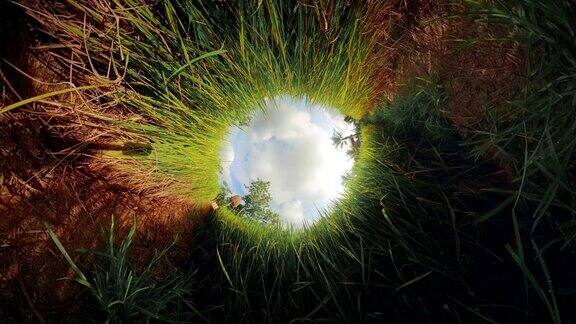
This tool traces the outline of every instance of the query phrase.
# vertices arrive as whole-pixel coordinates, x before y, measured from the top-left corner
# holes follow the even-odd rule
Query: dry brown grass
[[[94,247],[100,239],[100,229],[109,227],[110,215],[116,215],[121,232],[127,230],[134,218],[138,218],[138,239],[135,245],[137,263],[143,263],[153,251],[168,244],[176,233],[189,234],[193,227],[188,216],[194,207],[192,202],[176,198],[158,196],[130,181],[130,177],[113,173],[107,162],[94,158],[98,149],[125,139],[126,134],[117,132],[101,121],[102,115],[126,118],[140,118],[131,111],[103,99],[105,92],[118,85],[112,82],[104,89],[79,95],[74,93],[30,105],[3,118],[0,122],[0,203],[0,259],[0,301],[18,308],[23,320],[40,320],[54,314],[73,313],[78,310],[72,307],[79,292],[67,281],[57,281],[53,279],[72,275],[44,231],[43,221],[53,225],[58,236],[69,251],[82,247]],[[437,75],[448,92],[449,104],[447,113],[455,125],[463,131],[481,121],[485,108],[507,99],[522,79],[522,49],[515,43],[494,41],[506,35],[507,31],[474,22],[467,18],[439,19],[444,16],[462,13],[462,8],[442,6],[439,1],[414,1],[398,0],[390,2],[385,11],[373,12],[365,24],[366,32],[379,34],[383,51],[374,58],[380,60],[380,69],[374,72],[375,88],[374,99],[383,96],[391,99],[402,84],[413,77]],[[52,23],[53,33],[60,35],[55,44],[69,44],[56,51],[47,51],[53,40],[43,42],[22,32],[11,35],[16,46],[9,52],[2,52],[2,59],[11,62],[1,64],[3,92],[0,105],[59,87],[94,82],[87,79],[94,71],[87,63],[77,38],[59,34],[58,26],[68,19],[80,19],[72,14]],[[182,243],[170,254],[175,264],[186,258],[189,249]],[[90,32],[108,31],[116,27],[112,21],[99,26],[89,26]],[[25,18],[14,16],[21,30],[28,30],[31,22]],[[200,206],[200,216],[210,213],[209,206]],[[28,5],[46,5],[38,1],[24,1]],[[484,39],[469,45],[466,39]],[[115,79],[111,73],[107,79]]]
[[[64,316],[78,314],[77,302],[80,291],[73,282],[55,280],[73,275],[45,231],[44,222],[54,226],[55,232],[70,252],[78,248],[95,247],[102,239],[102,231],[108,230],[111,215],[117,218],[120,239],[136,218],[138,235],[134,247],[134,261],[137,266],[145,263],[155,251],[161,249],[171,242],[176,234],[182,234],[182,240],[169,255],[171,260],[176,263],[184,260],[189,252],[188,243],[193,226],[189,215],[193,209],[205,216],[211,210],[208,206],[195,207],[191,202],[176,198],[150,196],[114,175],[106,163],[94,158],[100,147],[113,144],[120,135],[89,114],[102,92],[93,92],[82,95],[70,94],[31,104],[0,118],[0,226],[0,304],[10,310],[10,314],[25,322],[59,320]],[[12,8],[4,14],[11,19],[1,20],[3,26],[17,32],[2,35],[15,46],[9,50],[3,45],[0,52],[1,106],[74,83],[62,77],[59,67],[38,40],[38,34],[30,31],[31,21],[24,16],[23,11]],[[98,101],[99,113],[103,109],[114,114],[127,114],[110,103],[103,105]]]
[[[417,77],[436,76],[447,91],[448,99],[447,115],[458,129],[464,132],[469,128],[474,128],[482,119],[486,110],[510,98],[514,92],[522,87],[524,73],[522,69],[524,60],[521,45],[506,39],[511,30],[506,28],[479,22],[466,15],[466,10],[464,6],[453,4],[448,5],[441,1],[432,0],[418,1],[399,1],[393,2],[396,6],[382,13],[375,13],[372,18],[372,26],[382,26],[381,41],[385,49],[380,59],[380,68],[374,75],[376,86],[376,96],[383,96],[392,100],[397,90],[410,80]]]
[[[0,283],[1,299],[8,304],[23,300],[19,294],[26,289],[36,310],[41,313],[49,313],[72,303],[77,296],[77,291],[65,281],[55,281],[55,279],[72,275],[44,231],[44,222],[53,225],[59,238],[70,251],[83,247],[94,247],[103,240],[101,233],[108,228],[112,214],[118,221],[120,233],[118,237],[130,227],[133,221],[137,219],[138,238],[134,246],[136,264],[145,263],[154,251],[162,248],[171,242],[175,234],[180,233],[186,242],[192,229],[190,218],[191,205],[174,199],[150,197],[108,181],[106,174],[87,169],[82,158],[64,160],[50,155],[37,136],[26,127],[2,125],[1,156],[4,164],[1,170],[3,177],[2,194],[0,198],[0,212],[3,216],[0,220],[0,257],[3,261],[0,267]],[[187,243],[174,249],[173,255],[181,260],[187,256]],[[30,306],[18,304],[24,308],[22,312],[26,315]]]
[[[124,62],[118,62],[112,54],[107,58],[107,53],[112,53],[116,45],[105,40],[104,34],[126,32],[125,27],[112,18],[111,3],[104,1],[91,1],[89,5],[97,11],[110,12],[102,21],[89,20],[71,4],[66,5],[58,1],[46,1],[24,0],[19,2],[21,14],[26,15],[27,26],[33,26],[33,31],[28,36],[28,45],[20,50],[27,53],[28,60],[24,62],[11,58],[6,65],[14,73],[12,78],[28,80],[25,87],[12,87],[16,94],[26,88],[26,93],[10,99],[11,102],[43,93],[89,85],[97,87],[86,91],[76,91],[40,100],[21,109],[38,121],[38,126],[42,131],[40,135],[54,154],[67,159],[71,157],[88,156],[84,164],[100,173],[108,173],[108,179],[118,184],[146,194],[164,198],[173,196],[168,188],[175,182],[166,176],[160,182],[158,177],[147,176],[128,167],[122,168],[118,167],[118,161],[109,157],[103,158],[98,153],[104,151],[122,151],[126,143],[147,143],[147,140],[116,125],[115,121],[150,122],[113,98],[117,94],[139,96],[125,81]],[[87,49],[87,38],[99,44],[100,48],[90,51],[100,53],[100,57],[91,57]],[[70,29],[82,26],[85,38],[70,33]],[[180,200],[192,203],[189,197],[180,196]]]

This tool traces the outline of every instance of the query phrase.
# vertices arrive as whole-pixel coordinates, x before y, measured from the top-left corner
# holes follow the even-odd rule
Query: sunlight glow
[[[337,199],[344,189],[343,176],[352,169],[353,160],[347,153],[347,145],[337,148],[331,140],[335,130],[347,136],[355,132],[353,125],[344,121],[344,117],[332,108],[310,105],[303,100],[298,100],[288,97],[279,97],[273,102],[267,102],[267,112],[255,115],[248,126],[234,127],[230,133],[228,140],[222,151],[223,168],[222,179],[228,183],[233,193],[242,196],[246,194],[246,187],[253,181],[259,179],[270,181],[270,191],[272,198],[271,209],[279,214],[283,225],[298,227],[313,223],[320,216],[318,211],[326,207],[331,200]]]

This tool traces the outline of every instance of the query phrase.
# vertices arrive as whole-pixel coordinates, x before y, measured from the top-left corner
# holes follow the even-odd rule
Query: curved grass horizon
[[[154,8],[139,0],[116,1],[107,14],[81,3],[76,6],[90,24],[87,28],[77,29],[75,19],[56,21],[32,11],[31,15],[45,24],[53,24],[54,37],[70,44],[80,43],[86,49],[75,51],[91,68],[82,70],[86,79],[108,80],[115,90],[101,93],[112,103],[124,106],[133,117],[107,124],[113,129],[122,133],[118,141],[134,141],[153,147],[150,154],[127,154],[117,151],[103,151],[102,157],[114,160],[114,169],[124,173],[128,180],[143,188],[158,188],[159,192],[178,195],[201,204],[211,202],[218,193],[217,173],[220,162],[218,152],[229,128],[247,120],[255,110],[264,109],[262,102],[267,98],[285,95],[307,99],[312,103],[335,107],[344,115],[359,119],[370,110],[372,88],[370,80],[375,58],[375,40],[361,31],[365,9],[360,3],[337,3],[329,8],[322,8],[322,3],[306,5],[295,2],[271,2],[251,1],[234,4],[203,4],[185,1],[163,2]],[[111,25],[108,31],[94,31],[91,24],[105,24],[118,18],[127,27],[120,29]],[[113,71],[118,78],[106,77]],[[96,111],[106,117],[106,111]]]
[[[576,269],[574,259],[576,236],[575,186],[576,122],[576,46],[570,42],[576,33],[576,8],[564,0],[458,1],[421,2],[412,10],[402,1],[288,1],[114,0],[84,0],[38,9],[24,7],[56,46],[49,48],[54,64],[63,76],[74,75],[75,88],[61,89],[7,106],[0,113],[49,97],[75,103],[73,112],[87,117],[74,126],[85,131],[81,139],[89,144],[95,137],[117,148],[90,151],[89,167],[106,167],[105,179],[120,182],[134,192],[185,199],[192,211],[188,216],[196,227],[184,243],[185,251],[177,268],[187,273],[164,285],[152,276],[151,265],[161,261],[171,262],[162,250],[140,277],[128,261],[128,249],[136,233],[136,224],[121,245],[114,247],[114,224],[109,233],[106,252],[101,253],[109,268],[95,263],[93,282],[103,282],[97,292],[123,292],[93,303],[102,318],[151,321],[169,318],[215,322],[453,322],[480,323],[549,321],[560,324],[571,317]],[[239,217],[224,205],[207,213],[201,207],[214,201],[219,193],[220,150],[231,127],[245,124],[256,111],[265,110],[266,99],[282,96],[304,98],[314,104],[333,107],[359,124],[361,148],[342,197],[327,208],[324,218],[302,229],[268,226]],[[463,59],[476,59],[485,44],[507,44],[521,52],[515,87],[493,101],[463,88],[467,85],[456,71],[463,69],[453,52],[435,65],[430,62],[435,41],[455,52],[470,51]],[[465,96],[479,96],[472,124],[457,124],[454,117],[471,101]],[[91,279],[50,229],[48,233],[81,280]],[[145,287],[165,287],[123,304],[121,297],[135,288],[132,277]],[[426,66],[401,65],[406,50],[422,50]],[[470,28],[470,33],[448,33],[448,24],[460,19],[455,28]],[[398,61],[381,63],[393,46],[398,48]],[[436,32],[449,39],[406,40],[412,36],[429,37]],[[431,8],[442,13],[440,17],[420,13]],[[483,79],[472,85],[494,89]],[[447,22],[430,26],[430,17]],[[114,277],[115,268],[123,269],[125,275]],[[150,302],[158,307],[151,313],[146,308]]]

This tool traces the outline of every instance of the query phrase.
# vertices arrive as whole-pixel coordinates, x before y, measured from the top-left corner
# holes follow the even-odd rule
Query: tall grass
[[[516,32],[510,36],[515,40],[520,40],[526,44],[527,76],[530,82],[519,96],[512,99],[509,103],[493,112],[493,118],[487,125],[491,128],[479,134],[485,142],[481,148],[493,147],[497,150],[499,157],[511,164],[515,172],[517,188],[512,194],[516,196],[515,205],[519,206],[524,203],[534,206],[533,214],[535,218],[531,230],[536,230],[542,220],[556,210],[561,214],[565,213],[575,215],[575,208],[574,158],[576,131],[576,46],[573,41],[576,30],[576,12],[574,6],[564,1],[523,1],[498,2],[496,7],[482,13],[481,17],[493,23],[499,23],[514,27]]]
[[[86,86],[105,83],[106,89],[89,93],[77,111],[85,111],[118,135],[116,140],[153,148],[136,154],[116,151],[103,151],[101,158],[113,160],[115,169],[129,175],[129,181],[142,188],[159,187],[167,193],[205,202],[217,197],[219,152],[229,127],[243,123],[270,98],[281,95],[306,98],[312,102],[334,107],[362,123],[360,152],[345,196],[331,207],[322,221],[301,231],[271,228],[237,218],[224,207],[205,225],[196,250],[201,280],[199,307],[209,310],[210,320],[244,322],[331,321],[459,322],[534,321],[544,318],[559,322],[564,318],[553,280],[560,271],[551,271],[548,262],[563,258],[574,243],[574,146],[576,142],[574,8],[568,1],[496,1],[496,6],[488,8],[484,2],[477,17],[512,28],[511,39],[526,43],[529,83],[519,97],[491,111],[485,129],[472,138],[462,138],[445,117],[446,96],[438,79],[425,78],[408,83],[391,103],[374,97],[372,72],[382,49],[366,26],[372,13],[360,1],[162,1],[151,4],[143,0],[70,2],[51,8],[28,8],[47,34],[65,47],[51,50],[65,75],[71,71],[76,83]],[[92,282],[71,262],[82,283],[92,290],[111,318],[136,316],[159,319],[142,310],[164,310],[163,298],[124,265],[132,233],[117,251],[110,242],[111,268],[99,268]],[[487,158],[490,151],[514,169],[512,185]],[[130,304],[148,306],[118,310],[117,295],[139,297]],[[570,292],[573,287],[570,267],[561,287]],[[178,296],[188,285],[168,281]],[[132,291],[134,279],[147,289]],[[563,234],[562,240],[548,240],[557,233]]]
[[[98,250],[86,250],[82,252],[91,254],[95,258],[92,268],[83,271],[76,264],[54,232],[47,225],[47,232],[74,271],[75,275],[75,281],[87,288],[98,305],[98,309],[93,310],[97,316],[102,317],[92,319],[112,323],[139,322],[181,320],[187,317],[187,313],[181,308],[186,299],[190,297],[194,281],[193,276],[181,273],[173,273],[160,280],[154,278],[153,272],[157,267],[173,244],[155,254],[142,271],[136,271],[129,260],[130,247],[134,241],[136,233],[135,223],[120,244],[116,244],[114,217],[111,223],[105,246]]]
[[[135,187],[156,188],[205,203],[215,198],[218,190],[219,151],[230,127],[244,123],[255,111],[264,107],[266,99],[282,95],[305,98],[312,102],[337,107],[345,114],[359,118],[366,114],[371,93],[370,78],[375,44],[369,35],[362,33],[362,14],[366,9],[358,2],[336,2],[326,5],[321,2],[302,3],[297,1],[202,2],[196,1],[162,1],[153,5],[141,0],[103,2],[97,1],[71,2],[64,6],[40,10],[28,9],[30,14],[39,21],[46,32],[67,48],[53,50],[53,55],[60,63],[64,75],[71,71],[78,83],[106,82],[109,86],[96,103],[96,115],[106,116],[107,126],[123,134],[116,140],[122,143],[133,142],[153,146],[150,154],[129,155],[118,151],[103,151],[101,157],[114,160],[115,170],[121,170]],[[60,12],[74,12],[65,18]],[[69,60],[69,52],[79,59]]]
[[[574,41],[576,30],[576,7],[568,1],[552,0],[548,1],[517,0],[513,1],[497,1],[494,7],[480,10],[478,14],[483,20],[513,27],[511,39],[525,44],[527,85],[520,94],[494,111],[485,129],[470,141],[482,155],[485,149],[491,149],[497,152],[497,157],[511,166],[513,171],[513,188],[504,191],[509,197],[495,209],[500,209],[505,205],[510,206],[515,230],[515,243],[509,249],[510,254],[525,275],[527,289],[536,291],[554,323],[562,323],[562,318],[556,296],[559,290],[554,288],[553,284],[571,285],[564,277],[573,275],[574,271],[571,267],[549,271],[545,262],[573,257],[575,233],[571,227],[576,221],[576,179],[575,175],[576,123],[576,45]]]
[[[380,109],[365,120],[361,135],[362,146],[344,197],[330,208],[327,216],[311,227],[300,231],[287,231],[240,220],[225,208],[219,209],[217,217],[206,227],[206,240],[201,249],[215,252],[204,257],[204,262],[220,268],[220,274],[208,271],[202,275],[212,278],[214,287],[208,294],[207,303],[222,301],[224,310],[217,319],[224,321],[239,317],[244,322],[311,321],[327,320],[360,322],[381,321],[453,321],[458,317],[476,321],[494,316],[493,309],[473,312],[474,294],[483,294],[484,283],[476,282],[475,277],[488,276],[505,265],[488,252],[490,248],[478,249],[480,242],[486,240],[471,214],[478,214],[487,210],[482,206],[488,198],[482,192],[482,182],[486,187],[490,182],[490,165],[480,165],[460,152],[462,140],[457,137],[440,113],[445,97],[437,82],[417,82],[393,103],[382,103]],[[394,128],[389,126],[410,124],[413,116],[420,116],[419,125],[437,125],[433,127]],[[478,272],[474,268],[485,262],[500,264]],[[503,239],[493,236],[494,243]]]

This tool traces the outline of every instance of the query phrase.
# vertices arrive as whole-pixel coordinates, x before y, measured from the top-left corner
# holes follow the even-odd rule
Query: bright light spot
[[[279,214],[284,225],[298,227],[313,223],[319,216],[318,211],[324,209],[331,200],[338,199],[344,189],[343,177],[352,167],[354,161],[347,153],[349,146],[336,147],[331,139],[335,131],[347,136],[355,133],[354,126],[344,121],[344,117],[331,108],[311,105],[302,100],[286,97],[281,97],[272,102],[267,102],[267,111],[254,116],[249,125],[241,128],[234,127],[221,153],[223,164],[222,179],[228,183],[233,193],[242,196],[247,194],[246,188],[251,182],[260,179],[270,182],[270,191],[272,198],[271,209]]]

